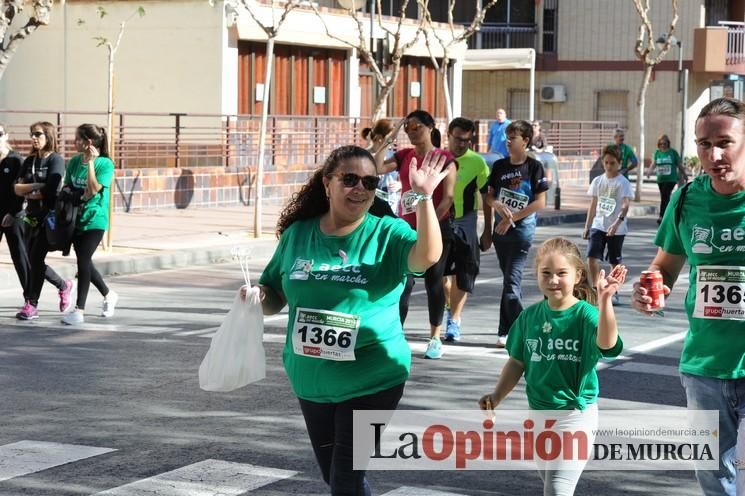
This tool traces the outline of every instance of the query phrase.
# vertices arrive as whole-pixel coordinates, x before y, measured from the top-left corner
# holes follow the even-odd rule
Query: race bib
[[[597,211],[604,217],[610,216],[616,209],[616,202],[615,198],[600,196],[598,199]]]
[[[510,211],[514,213],[518,212],[525,208],[529,202],[529,198],[526,194],[504,188],[501,188],[499,194],[498,200],[507,206]]]
[[[330,311],[302,308],[297,308],[292,330],[292,336],[293,350],[295,354],[308,357],[339,361],[352,361],[356,359],[354,351],[360,323],[359,316]]]
[[[745,267],[731,266],[698,266],[697,271],[696,287],[697,291],[693,316],[698,318],[736,320],[745,320]]]
[[[657,171],[657,175],[667,175],[671,174],[671,164],[658,164],[656,168]]]
[[[401,197],[401,215],[413,214],[416,210],[416,203],[417,205],[416,197],[416,193],[412,190],[407,190]]]

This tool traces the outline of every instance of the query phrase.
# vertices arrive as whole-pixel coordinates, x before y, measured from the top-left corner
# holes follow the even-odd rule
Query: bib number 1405
[[[331,311],[303,308],[297,308],[292,330],[293,353],[304,356],[329,360],[346,361],[355,360],[355,347],[360,321],[359,316]]]

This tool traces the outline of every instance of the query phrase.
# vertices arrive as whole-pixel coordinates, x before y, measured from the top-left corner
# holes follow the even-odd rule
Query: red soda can
[[[645,288],[648,296],[652,298],[652,302],[650,304],[651,308],[657,310],[665,307],[664,297],[663,278],[660,271],[644,271],[641,273],[640,282],[641,286]]]

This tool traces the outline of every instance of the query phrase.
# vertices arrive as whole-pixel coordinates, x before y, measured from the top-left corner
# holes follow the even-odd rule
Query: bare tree
[[[488,10],[497,4],[498,0],[491,0],[484,6],[480,8],[481,0],[474,0],[476,13],[468,26],[460,26],[456,29],[453,13],[456,5],[456,0],[448,0],[448,37],[442,36],[435,29],[429,8],[429,0],[417,0],[427,26],[423,30],[425,41],[431,60],[441,79],[445,100],[446,114],[449,123],[453,118],[452,103],[450,97],[450,93],[448,77],[448,72],[450,61],[450,50],[455,46],[468,40],[481,26]],[[442,51],[441,61],[438,62],[433,49],[430,36],[436,39]]]
[[[637,106],[639,110],[639,155],[640,163],[637,168],[635,196],[635,201],[641,201],[641,187],[644,175],[645,155],[645,114],[646,94],[654,67],[660,63],[669,50],[672,44],[672,38],[678,19],[678,0],[670,0],[672,9],[672,18],[668,28],[666,42],[658,49],[651,22],[649,18],[650,0],[633,0],[634,6],[640,18],[639,34],[635,46],[635,53],[638,59],[644,63],[644,70],[637,100]]]
[[[309,4],[324,25],[327,36],[344,44],[356,50],[359,57],[366,61],[381,89],[376,100],[373,111],[373,122],[384,116],[387,99],[395,87],[396,82],[400,74],[402,59],[406,52],[416,44],[423,27],[423,19],[419,20],[416,31],[411,39],[404,41],[403,36],[403,28],[406,10],[411,0],[402,0],[395,24],[395,29],[383,23],[381,0],[375,0],[377,6],[376,17],[373,21],[392,44],[390,51],[390,62],[386,68],[385,58],[382,64],[376,60],[369,42],[363,20],[355,8],[357,2],[351,2],[351,7],[347,11],[356,24],[358,37],[356,41],[352,42],[337,35],[330,30],[326,20],[317,9],[314,3]]]
[[[269,95],[272,73],[274,42],[280,31],[282,25],[288,17],[289,13],[301,4],[301,0],[286,0],[281,14],[277,20],[277,0],[271,0],[271,25],[263,23],[255,10],[255,6],[247,0],[226,0],[226,5],[235,11],[239,6],[243,8],[263,31],[267,35],[266,63],[262,102],[262,110],[259,133],[259,152],[256,177],[256,191],[254,209],[254,237],[260,237],[262,232],[262,211],[264,168],[266,134],[268,115]],[[210,4],[214,5],[214,0],[210,0]]]
[[[101,35],[96,36],[93,38],[97,43],[97,47],[106,47],[108,54],[107,105],[107,130],[109,150],[107,150],[109,156],[113,161],[115,156],[113,133],[114,133],[114,115],[115,96],[114,91],[115,61],[115,57],[123,37],[127,22],[136,16],[143,17],[145,14],[145,9],[140,6],[126,18],[119,23],[119,30],[115,41],[113,43],[108,37]],[[109,214],[110,224],[103,243],[103,249],[110,250],[113,245],[113,236],[114,192],[115,188],[109,188],[110,197],[109,206]],[[103,6],[98,6],[96,10],[97,15],[101,20],[109,14]],[[85,20],[79,18],[77,23],[80,27],[85,24]]]
[[[53,0],[0,0],[0,8],[2,12],[0,19],[0,80],[21,42],[32,34],[38,27],[48,25],[50,21],[50,16]],[[22,14],[26,7],[30,7],[31,11],[23,24]]]

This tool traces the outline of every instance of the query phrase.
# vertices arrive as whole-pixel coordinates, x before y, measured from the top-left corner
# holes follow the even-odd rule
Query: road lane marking
[[[296,475],[299,472],[218,460],[208,459],[145,479],[97,493],[95,496],[151,496],[156,494],[160,496],[212,496],[216,495],[227,496],[236,496],[244,493]]]
[[[646,354],[682,340],[686,337],[687,331],[677,333],[654,340],[634,347],[627,350],[621,355],[617,357],[612,361],[605,361],[598,363],[597,370],[602,370],[608,368],[618,368],[625,364],[624,361],[633,359],[634,355],[641,354]],[[662,365],[658,365],[654,367],[667,367]],[[663,375],[667,375],[665,372]]]
[[[500,284],[503,280],[503,277],[499,276],[499,277],[480,279],[477,278],[474,284],[477,285],[495,282]],[[418,291],[411,293],[411,296],[415,296],[422,295],[426,294],[426,289]]]
[[[385,493],[380,496],[466,496],[460,493],[443,492],[430,489],[425,489],[406,486],[402,486],[397,489]]]
[[[28,440],[17,442],[0,446],[0,481],[6,480],[51,468],[57,466],[115,451],[115,449],[87,446]]]
[[[613,367],[612,368],[613,371],[617,371],[633,373],[637,373],[655,375],[662,375],[676,377],[680,376],[678,367],[676,366],[657,364],[633,361],[627,361]]]

